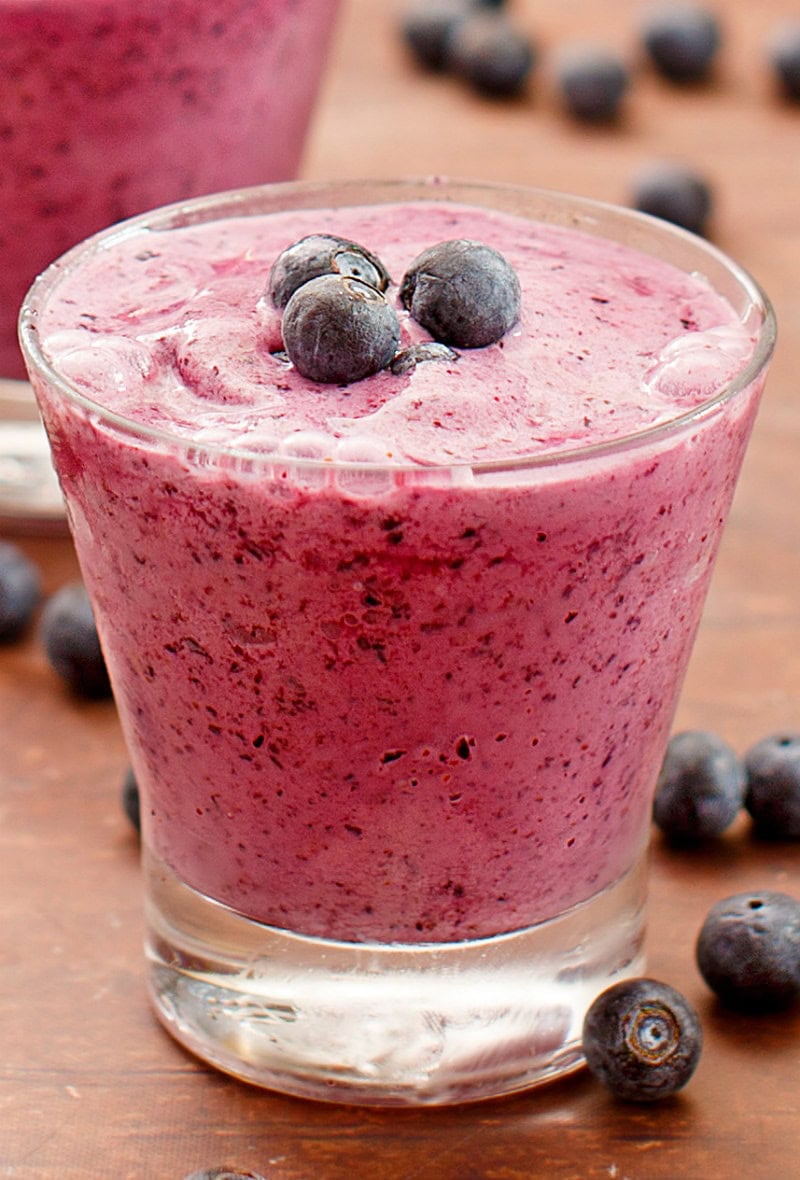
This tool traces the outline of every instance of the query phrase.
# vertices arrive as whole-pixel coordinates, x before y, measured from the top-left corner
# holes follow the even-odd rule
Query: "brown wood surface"
[[[729,1180],[740,1177],[780,1180],[800,1175],[800,1015],[745,1020],[727,1015],[714,1005],[693,964],[692,944],[706,910],[717,898],[739,889],[776,887],[800,894],[800,846],[756,844],[743,820],[713,853],[677,854],[654,842],[649,940],[650,971],[683,989],[700,1010],[707,1043],[698,1072],[683,1094],[656,1108],[617,1105],[585,1074],[513,1099],[460,1109],[382,1112],[313,1104],[260,1092],[206,1069],[172,1042],[151,1017],[142,987],[140,893],[136,843],[118,803],[126,756],[112,704],[77,703],[60,688],[34,636],[0,654],[0,1177],[180,1180],[193,1169],[225,1162],[277,1180],[504,1180],[534,1177],[585,1180]],[[538,37],[542,58],[528,98],[508,105],[479,100],[453,81],[421,74],[409,63],[396,34],[397,5],[384,0],[345,0],[336,46],[305,163],[307,177],[445,174],[542,185],[625,202],[631,173],[650,157],[677,157],[705,170],[717,190],[713,238],[754,272],[775,300],[782,333],[766,398],[747,461],[675,725],[713,727],[742,749],[767,732],[800,726],[800,407],[800,108],[778,100],[764,59],[764,38],[779,19],[799,11],[790,0],[717,3],[727,37],[713,86],[675,90],[639,66],[624,120],[614,128],[577,127],[559,110],[549,72],[553,51],[567,39],[598,40],[635,55],[637,4],[619,0],[511,0],[511,12]],[[20,541],[45,571],[48,591],[77,575],[69,541],[27,537]]]

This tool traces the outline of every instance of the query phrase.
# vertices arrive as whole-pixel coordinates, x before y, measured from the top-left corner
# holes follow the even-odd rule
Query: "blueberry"
[[[406,44],[419,64],[432,71],[443,71],[446,67],[446,45],[449,37],[458,25],[470,12],[473,6],[469,0],[423,0],[420,4],[405,15],[401,25],[401,31]]]
[[[682,1088],[694,1073],[702,1048],[702,1031],[696,1012],[682,994],[667,984],[648,978],[624,980],[609,987],[594,1000],[585,1017],[583,1028],[583,1048],[590,1071],[617,1097],[631,1102],[648,1102],[667,1097]]]
[[[784,96],[792,100],[800,100],[800,20],[780,26],[774,30],[767,47],[768,58]]]
[[[672,81],[687,82],[699,81],[707,77],[720,45],[720,26],[714,14],[704,8],[691,5],[659,5],[646,14],[642,24],[641,34],[645,50],[657,70]]]
[[[37,567],[17,546],[9,542],[0,542],[0,643],[8,643],[20,638],[30,623],[41,596],[41,581]]]
[[[485,11],[478,12],[457,24],[446,40],[446,66],[456,75],[462,78],[479,93],[491,97],[510,97],[521,92],[531,72],[535,57],[532,43],[526,35],[517,30],[500,13]]]
[[[335,235],[313,234],[305,237],[285,249],[274,262],[270,272],[267,291],[272,304],[280,310],[284,309],[294,291],[310,280],[325,274],[337,274],[360,279],[381,291],[386,291],[390,281],[387,271],[377,256],[361,245]]]
[[[41,616],[41,635],[48,661],[69,688],[79,696],[92,699],[101,699],[109,696],[111,692],[109,680],[92,610],[85,588],[80,582],[61,587],[46,603]]]
[[[419,363],[433,360],[455,362],[458,358],[458,354],[446,345],[434,341],[415,343],[397,353],[390,365],[391,371],[396,375],[401,375],[413,371]]]
[[[137,780],[133,769],[129,767],[126,772],[123,780],[121,796],[121,800],[124,813],[138,834],[141,830],[140,794]]]
[[[723,739],[712,733],[688,730],[675,735],[669,742],[657,783],[653,809],[654,822],[669,838],[678,842],[692,842],[718,836],[730,826],[742,808],[745,791],[745,773],[743,764],[735,752]]]
[[[636,209],[670,222],[698,234],[704,234],[712,209],[712,197],[709,185],[703,178],[689,168],[678,164],[657,162],[644,167],[634,179],[632,187],[632,203]]]
[[[438,341],[457,347],[476,348],[498,341],[519,318],[521,297],[520,285],[515,271],[501,254],[487,245],[466,239],[456,239],[439,243],[423,251],[410,266],[401,283],[400,298],[413,317]]]
[[[244,1171],[239,1169],[222,1166],[199,1169],[186,1176],[183,1180],[264,1180],[260,1173],[248,1170]]]
[[[744,805],[751,816],[758,835],[775,839],[800,839],[800,733],[780,733],[765,738],[755,744],[746,752],[744,761],[747,783]]]
[[[700,972],[708,985],[726,1005],[744,1010],[765,1011],[786,1007],[800,996],[800,903],[787,894],[768,890],[732,895],[715,904],[708,913],[697,938],[696,959]]]
[[[387,366],[396,353],[400,337],[400,329],[395,311],[377,289],[359,280],[333,275],[324,275],[305,283],[294,292],[285,309],[282,328],[285,349],[298,371],[307,378],[322,383],[350,383],[371,375]]]
[[[612,52],[601,47],[587,46],[572,46],[563,50],[556,67],[556,84],[568,111],[577,119],[593,122],[610,121],[618,116],[622,100],[629,87],[630,79],[628,70],[620,58]]]

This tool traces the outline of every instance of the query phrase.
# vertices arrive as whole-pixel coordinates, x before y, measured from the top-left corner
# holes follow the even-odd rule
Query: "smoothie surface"
[[[320,458],[434,464],[504,459],[611,440],[669,420],[713,397],[748,358],[755,345],[730,306],[703,279],[625,246],[575,231],[473,206],[422,202],[229,218],[211,225],[136,233],[98,254],[59,286],[42,323],[43,347],[58,369],[92,399],[131,419],[207,444]],[[518,273],[523,290],[521,319],[496,345],[461,351],[456,361],[429,361],[400,376],[387,371],[346,386],[322,385],[301,377],[281,351],[280,317],[263,296],[270,268],[280,251],[301,237],[319,231],[354,239],[381,256],[393,279],[389,294],[401,322],[401,347],[430,337],[399,304],[398,287],[403,274],[423,248],[452,237],[474,238],[501,250]]]

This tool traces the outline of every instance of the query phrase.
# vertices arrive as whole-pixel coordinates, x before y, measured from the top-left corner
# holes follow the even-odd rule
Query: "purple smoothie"
[[[217,190],[289,178],[296,174],[337,3],[333,0],[93,0],[0,0],[0,376],[24,376],[16,335],[17,310],[34,276],[67,248],[108,224],[163,203]]]
[[[146,842],[185,883],[255,920],[309,935],[405,943],[472,939],[530,927],[606,889],[628,872],[647,839],[653,786],[761,386],[690,416],[747,366],[756,334],[702,278],[611,241],[481,208],[424,202],[279,214],[121,237],[60,280],[38,327],[43,351],[88,401],[67,400],[34,375],[141,788]],[[421,248],[450,236],[472,237],[500,249],[518,272],[523,292],[521,320],[500,342],[396,376],[388,372],[349,386],[320,386],[301,377],[278,351],[279,325],[262,298],[270,263],[288,243],[317,230],[354,238],[380,255],[396,282]],[[426,336],[398,305],[404,343]],[[128,421],[111,421],[92,402]]]

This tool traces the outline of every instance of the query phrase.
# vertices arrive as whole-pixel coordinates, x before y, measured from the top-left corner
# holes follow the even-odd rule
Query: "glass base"
[[[645,859],[614,886],[561,916],[525,930],[472,942],[412,945],[344,943],[302,936],[252,921],[183,885],[164,864],[145,856],[149,989],[159,1018],[177,1040],[207,1062],[246,1081],[295,1096],[364,1105],[407,1106],[462,1103],[506,1095],[561,1076],[583,1065],[580,1037],[585,1010],[597,994],[615,980],[643,973]]]

